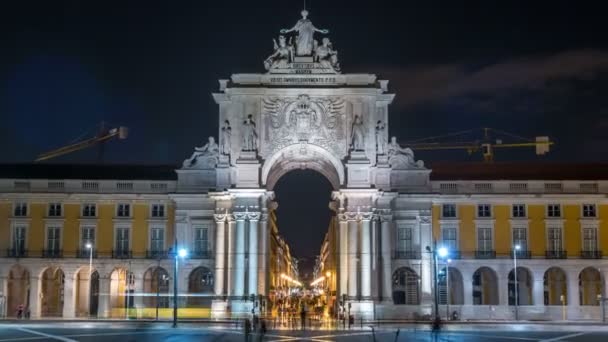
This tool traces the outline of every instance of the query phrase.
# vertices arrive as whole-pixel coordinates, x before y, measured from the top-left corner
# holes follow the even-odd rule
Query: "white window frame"
[[[488,203],[480,203],[476,205],[476,218],[481,219],[489,219],[493,218],[493,205]],[[480,212],[480,207],[483,206],[488,206],[489,208],[489,216],[479,216]]]
[[[585,219],[593,219],[597,218],[598,214],[598,208],[596,204],[594,203],[583,203],[581,206],[581,217]],[[587,206],[592,206],[593,208],[593,216],[586,216],[585,213],[586,212],[585,207]]]
[[[493,220],[483,219],[483,218],[475,221],[475,239],[476,251],[482,251],[479,247],[479,230],[483,228],[489,228],[491,232],[492,236],[491,235],[492,239],[491,248],[489,251],[495,251],[496,249],[496,244],[495,225],[495,221]],[[487,251],[489,250],[485,250],[483,251]]]
[[[148,249],[149,251],[158,252],[163,252],[167,250],[167,241],[166,237],[167,233],[167,229],[166,226],[158,225],[150,225],[149,227],[148,240]],[[159,250],[154,250],[152,247],[152,243],[153,239],[152,238],[153,236],[152,231],[156,229],[162,229],[163,237],[163,245],[161,249]]]
[[[600,235],[599,222],[597,221],[592,221],[588,222],[582,222],[581,227],[581,251],[586,252],[596,252],[600,251]],[[586,250],[585,247],[585,238],[584,233],[585,229],[594,229],[595,231],[596,238],[595,245],[595,249],[593,250]]]
[[[79,238],[80,236],[79,243],[79,247],[82,251],[86,249],[86,247],[83,243],[84,234],[83,233],[84,229],[92,228],[93,230],[93,249],[96,249],[97,239],[97,232],[98,230],[96,225],[94,224],[82,224],[80,227],[80,231]]]
[[[204,250],[200,250],[201,252],[203,251],[208,252],[212,251],[210,242],[211,240],[211,225],[205,224],[196,224],[192,226],[192,239],[193,237],[192,243],[193,251],[197,252],[197,240],[197,235],[196,231],[199,229],[207,229],[207,242],[206,249]]]
[[[551,222],[550,220],[546,223],[545,227],[546,227],[545,231],[546,249],[548,251],[558,252],[562,252],[565,251],[564,244],[564,226],[562,221],[558,219],[558,222]],[[559,250],[554,249],[554,247],[550,245],[549,234],[549,230],[553,228],[555,228],[560,230],[561,238],[560,236],[561,245]]]
[[[511,218],[516,219],[526,219],[528,216],[528,208],[527,204],[521,203],[513,203],[511,207]],[[515,216],[514,214],[515,210],[514,210],[516,206],[523,206],[524,214],[524,216]]]
[[[415,227],[412,225],[404,224],[400,224],[402,225],[397,225],[397,232],[395,242],[395,250],[399,252],[413,252],[415,249],[414,237],[415,231]],[[402,229],[405,231],[409,230],[409,244],[410,244],[409,248],[403,248],[406,247],[399,244],[403,241],[408,241],[405,239],[400,239],[399,234]]]
[[[28,251],[28,238],[29,232],[30,226],[29,228],[29,223],[20,221],[13,221],[11,225],[11,229],[10,236],[11,234],[10,247],[12,249],[16,249],[14,245],[15,239],[15,232],[18,227],[24,227],[25,229],[25,234],[24,249]]]
[[[526,220],[525,224],[524,222],[512,222],[511,225],[511,242],[512,250],[514,250],[516,243],[514,239],[514,233],[515,229],[524,229],[525,231],[526,246],[520,250],[523,252],[530,251],[529,229],[529,225]]]
[[[26,218],[30,216],[30,207],[28,202],[26,201],[17,201],[13,203],[13,205],[11,215],[12,217],[21,218]],[[26,215],[15,215],[15,212],[17,208],[17,206],[21,206],[19,205],[25,205]]]
[[[458,206],[454,203],[443,203],[445,204],[441,204],[440,211],[440,217],[443,219],[457,219],[458,217]],[[447,205],[455,207],[454,208],[454,216],[444,216],[444,206],[449,206]]]
[[[45,225],[45,237],[44,241],[43,248],[45,251],[49,251],[48,247],[49,237],[49,229],[52,228],[58,228],[59,230],[59,246],[58,251],[62,251],[63,250],[64,230],[63,224],[55,223],[49,223]]]
[[[81,204],[81,209],[80,216],[83,218],[97,218],[98,216],[98,207],[96,203],[88,202]],[[93,206],[95,211],[95,215],[89,216],[85,216],[85,208],[88,206]]]
[[[124,202],[120,202],[116,204],[115,215],[116,218],[132,218],[133,214],[133,207],[132,203]],[[127,205],[129,209],[129,215],[125,216],[120,216],[119,213],[120,209],[119,211],[120,206],[125,206],[123,205]]]
[[[152,203],[150,206],[150,218],[155,219],[166,219],[167,217],[167,205],[163,203]],[[163,208],[163,215],[161,216],[154,216],[154,207],[157,206],[162,206]]]
[[[47,208],[46,216],[48,217],[55,218],[60,218],[64,216],[64,209],[63,203],[59,202],[50,202],[52,203],[48,203]],[[51,211],[51,206],[57,206],[57,204],[60,208],[60,215],[50,215]]]
[[[442,221],[444,222],[440,222],[440,238],[443,245],[444,237],[444,233],[443,235],[444,229],[455,229],[456,234],[456,238],[455,242],[456,246],[456,251],[460,251],[460,240],[459,223],[457,222],[450,222]],[[445,246],[448,247],[450,246]]]
[[[132,227],[129,225],[116,225],[115,224],[113,233],[114,233],[113,237],[112,246],[112,250],[117,251],[117,238],[118,236],[117,231],[120,229],[127,229],[129,233],[129,239],[128,250],[125,252],[129,252],[132,251],[132,244],[133,240]]]
[[[561,205],[562,204],[551,203],[546,205],[546,217],[551,219],[560,218],[562,217],[563,213],[563,209]],[[551,206],[556,206],[559,210],[559,216],[551,216],[550,213],[550,207],[553,207]]]

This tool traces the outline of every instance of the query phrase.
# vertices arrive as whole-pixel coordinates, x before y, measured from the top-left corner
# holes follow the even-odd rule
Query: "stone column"
[[[472,305],[473,303],[473,278],[472,276],[474,271],[472,271],[468,269],[460,269],[461,273],[462,273],[463,287],[463,301],[464,305]]]
[[[41,315],[41,302],[40,283],[41,279],[38,277],[31,277],[30,280],[29,306],[30,310],[30,314],[32,318],[39,318]]]
[[[258,275],[258,293],[264,295],[268,295],[267,285],[269,277],[268,258],[268,248],[269,244],[268,237],[269,239],[267,220],[269,214],[262,213],[260,218],[259,231],[260,242]]]
[[[245,266],[245,225],[246,213],[235,213],[236,224],[235,251],[234,258],[235,263],[233,277],[234,295],[240,297],[244,296]]]
[[[356,214],[348,218],[348,296],[352,299],[356,298],[358,294],[358,269],[357,265],[358,253],[358,222],[356,219]]]
[[[102,318],[106,318],[110,317],[111,299],[111,279],[109,275],[107,276],[100,276],[99,283],[99,297],[98,316]]]
[[[361,296],[365,299],[371,299],[371,234],[370,227],[372,215],[371,213],[360,214],[361,224],[361,244],[360,257],[361,287]]]
[[[217,214],[214,215],[216,223],[215,242],[215,265],[214,292],[216,296],[220,296],[224,295],[225,261],[225,234],[226,214]]]
[[[390,227],[392,220],[392,215],[381,215],[381,245],[382,267],[382,300],[386,301],[390,301],[392,296],[392,280],[391,263],[392,259],[391,252],[391,232]]]
[[[133,296],[134,294],[133,303],[134,307],[139,308],[144,306],[144,297],[140,295],[144,293],[144,283],[143,274],[139,274],[134,277],[134,282],[132,286],[133,290]],[[180,278],[179,281],[183,281]]]
[[[236,223],[233,215],[229,215],[227,225],[227,237],[228,241],[227,246],[227,257],[226,292],[228,296],[234,295],[234,284],[233,286],[234,278],[235,256]]]
[[[340,295],[348,293],[348,262],[349,258],[348,251],[348,228],[347,224],[348,222],[344,214],[340,214],[339,217],[339,241],[338,260],[339,270],[338,268],[339,278],[339,289],[338,294]]]
[[[580,306],[579,291],[579,273],[575,270],[567,270],[567,306],[570,307],[576,306]]]
[[[508,307],[509,303],[508,302],[508,286],[509,282],[508,279],[508,275],[497,274],[497,278],[498,284],[496,284],[497,286],[499,305]]]
[[[533,305],[538,306],[544,306],[544,290],[543,273],[541,272],[535,272],[534,276],[532,292],[533,298]]]
[[[74,286],[75,278],[73,273],[65,273],[65,279],[63,293],[64,302],[63,305],[63,311],[62,318],[75,318],[75,298],[76,292]]]
[[[249,213],[248,217],[249,219],[249,225],[248,229],[249,235],[249,256],[248,260],[249,264],[248,281],[248,290],[247,295],[253,294],[257,295],[258,287],[258,224],[260,216],[260,213]]]

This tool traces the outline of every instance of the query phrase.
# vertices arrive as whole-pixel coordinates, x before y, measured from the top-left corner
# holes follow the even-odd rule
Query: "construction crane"
[[[128,135],[128,128],[122,126],[110,129],[106,129],[104,123],[101,123],[99,133],[94,137],[79,141],[41,154],[35,159],[35,162],[39,162],[51,159],[77,151],[97,145],[99,146],[99,160],[101,163],[103,156],[103,144],[109,140],[116,137],[120,140],[126,139]]]
[[[536,151],[536,155],[543,155],[549,152],[550,146],[554,144],[547,136],[537,136],[533,139],[525,138],[506,132],[490,128],[483,128],[483,139],[442,142],[439,141],[447,138],[454,139],[474,133],[476,130],[470,130],[453,133],[442,136],[430,137],[402,144],[415,151],[432,150],[466,150],[470,156],[473,153],[481,152],[485,162],[494,162],[494,149],[511,148],[534,147]],[[501,138],[495,138],[492,134],[506,136],[509,141],[505,141]]]

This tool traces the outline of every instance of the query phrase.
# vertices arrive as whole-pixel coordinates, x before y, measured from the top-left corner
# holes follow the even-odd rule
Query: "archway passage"
[[[189,275],[188,290],[190,296],[188,299],[188,305],[194,307],[210,307],[214,290],[214,274],[210,269],[201,266],[194,269]]]
[[[460,305],[464,304],[464,299],[463,282],[462,275],[459,270],[453,267],[449,267],[448,275],[446,278],[446,268],[441,269],[438,274],[439,292],[439,296],[440,304]]]
[[[491,269],[487,267],[480,267],[473,275],[473,305],[498,305],[499,301],[498,290],[498,282],[496,273]]]
[[[163,267],[152,267],[147,270],[144,275],[144,282],[143,290],[145,294],[144,301],[144,306],[150,308],[157,308],[157,304],[159,308],[169,308],[169,297],[167,296],[169,292],[169,283],[170,279],[169,274]]]
[[[509,305],[515,305],[516,301],[518,305],[532,305],[532,287],[533,285],[532,274],[527,268],[519,267],[517,269],[517,279],[515,278],[515,274],[514,270],[511,270],[508,276],[509,285],[508,286],[508,301]]]
[[[134,276],[132,271],[127,278],[128,271],[123,268],[115,268],[110,275],[110,305],[112,309],[124,309],[127,305],[127,300],[130,308],[134,307]],[[112,312],[112,316],[116,316],[117,312],[123,315],[120,311]],[[128,277],[128,283],[126,282]]]
[[[591,267],[587,267],[580,272],[579,277],[579,293],[580,305],[589,305],[596,306],[600,305],[600,301],[598,296],[602,294],[602,286],[603,284],[601,274],[596,268]]]
[[[90,270],[88,266],[79,270],[76,275],[75,282],[76,301],[75,305],[76,311],[76,315],[79,317],[96,316],[99,302],[99,273],[94,270]]]
[[[64,295],[65,274],[60,268],[50,267],[43,272],[41,279],[41,295],[42,299],[41,304],[41,317],[60,317],[63,315]]]
[[[567,305],[567,280],[565,272],[561,268],[557,267],[550,267],[544,274],[543,282],[544,286],[544,305]]]
[[[9,272],[7,284],[7,293],[6,314],[10,317],[16,317],[19,307],[23,307],[25,311],[29,308],[30,286],[30,275],[29,271],[20,265],[14,265]]]
[[[397,305],[419,305],[420,303],[419,276],[415,271],[408,267],[403,267],[396,270],[393,274],[393,303]]]

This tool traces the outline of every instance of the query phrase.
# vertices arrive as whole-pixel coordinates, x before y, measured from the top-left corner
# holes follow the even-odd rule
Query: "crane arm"
[[[127,127],[120,127],[109,130],[106,134],[99,136],[91,138],[50,151],[39,155],[35,160],[35,162],[38,162],[50,159],[74,152],[106,141],[112,138],[117,136],[121,139],[125,139],[127,135]]]

